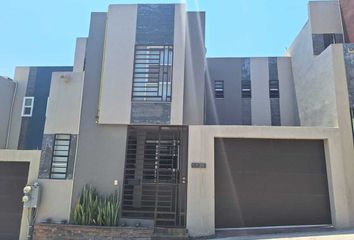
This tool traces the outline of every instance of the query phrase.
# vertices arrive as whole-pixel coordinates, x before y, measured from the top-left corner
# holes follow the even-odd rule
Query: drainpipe
[[[14,92],[11,105],[9,118],[8,120],[7,133],[5,149],[8,149],[9,145],[10,132],[12,131],[10,131],[12,124],[11,125],[12,121],[12,118],[14,105],[15,99],[17,93],[18,83],[15,81],[14,80],[15,86]]]

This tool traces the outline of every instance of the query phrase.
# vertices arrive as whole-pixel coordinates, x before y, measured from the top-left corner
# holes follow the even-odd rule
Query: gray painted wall
[[[6,78],[0,76],[0,114],[1,112],[0,119],[0,149],[4,149],[6,146],[6,142],[9,125],[10,115],[13,98],[13,96],[15,88],[15,83],[13,80]]]
[[[187,12],[186,41],[185,79],[184,88],[184,95],[183,118],[183,124],[192,125],[200,125],[204,123],[204,110],[205,88],[205,13],[203,12]]]
[[[241,58],[208,58],[207,62],[206,91],[206,124],[209,125],[213,124],[234,125],[242,125],[241,106]],[[224,80],[224,99],[215,99],[214,92],[214,80]]]
[[[252,125],[271,126],[271,112],[269,90],[269,77],[268,58],[250,58],[251,65],[250,72],[252,98],[242,98],[241,93],[241,74],[242,58],[207,58],[207,64],[206,89],[206,125],[243,125],[242,115],[247,113],[242,108],[242,100],[250,101],[251,107],[246,111],[251,111],[252,121]],[[280,96],[279,102],[280,106],[281,125],[286,126],[298,126],[299,122],[291,63],[291,59],[286,57],[277,57],[278,67],[278,73]],[[214,80],[224,80],[224,99],[216,99],[214,95]]]
[[[110,5],[107,15],[107,25],[96,31],[105,31],[104,42],[104,50],[102,66],[101,87],[101,92],[99,104],[99,124],[130,124],[132,85],[134,61],[134,51],[136,32],[137,9],[137,5]],[[90,75],[88,67],[89,56],[86,52],[86,76]]]
[[[86,54],[86,72],[84,80],[82,107],[80,125],[80,133],[78,143],[77,157],[74,169],[74,180],[72,206],[76,203],[79,194],[85,184],[91,184],[98,188],[101,193],[111,193],[118,187],[114,186],[114,180],[118,180],[122,185],[124,170],[126,135],[127,127],[119,125],[100,125],[96,124],[96,118],[99,98],[100,78],[103,52],[106,17],[106,13],[93,13],[91,17],[91,22],[89,36],[87,43]]]

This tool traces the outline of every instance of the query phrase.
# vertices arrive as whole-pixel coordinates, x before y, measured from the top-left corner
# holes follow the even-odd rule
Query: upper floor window
[[[332,44],[340,43],[344,43],[344,38],[343,34],[339,33],[327,33],[325,34],[312,34],[313,48],[314,55],[318,55],[322,53],[326,48]]]
[[[252,95],[251,90],[251,81],[249,80],[245,80],[241,81],[241,88],[242,94],[242,98],[251,98]]]
[[[214,83],[215,98],[220,99],[224,98],[224,81],[220,80],[216,80]]]
[[[69,134],[56,134],[54,140],[53,152],[52,159],[50,175],[51,180],[52,179],[66,179],[67,173],[68,164],[70,148],[71,135]]]
[[[24,117],[31,117],[33,112],[34,102],[34,97],[24,97],[23,101],[22,110],[21,116]]]
[[[172,88],[172,76],[173,54],[173,46],[170,45],[160,46],[136,45],[135,49],[134,70],[133,77],[132,100],[135,101],[162,102],[171,102]]]
[[[243,58],[242,61],[241,70],[242,74],[241,83],[241,94],[242,98],[251,98],[252,96],[251,86],[251,82],[250,63],[250,58]]]
[[[279,93],[279,80],[270,80],[269,83],[269,88],[270,98],[279,98],[280,94]]]

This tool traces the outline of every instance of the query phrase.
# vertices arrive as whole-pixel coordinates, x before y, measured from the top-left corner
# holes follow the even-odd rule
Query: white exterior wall
[[[105,45],[103,59],[101,79],[100,101],[99,106],[99,124],[130,124],[132,86],[133,74],[134,55],[136,31],[137,11],[137,5],[110,5],[107,15],[107,20],[105,36]]]

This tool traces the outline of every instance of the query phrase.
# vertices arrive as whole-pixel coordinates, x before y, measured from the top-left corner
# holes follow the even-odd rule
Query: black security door
[[[187,174],[186,170],[187,136],[187,129],[182,127],[130,127],[128,131],[128,136],[126,160],[124,184],[122,216],[127,218],[148,219],[154,220],[156,226],[181,227],[185,227],[186,203],[186,178]]]

